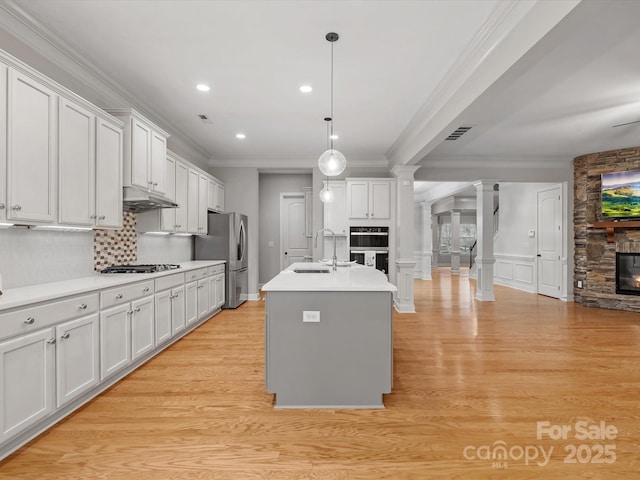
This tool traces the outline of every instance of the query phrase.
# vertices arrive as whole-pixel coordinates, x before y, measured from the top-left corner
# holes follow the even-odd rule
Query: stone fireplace
[[[616,293],[630,295],[640,295],[640,253],[628,253],[616,252]]]
[[[614,238],[607,239],[606,228],[596,227],[596,223],[608,220],[601,217],[601,173],[629,170],[640,170],[640,147],[626,149],[589,154],[574,158],[574,298],[576,302],[586,306],[640,312],[640,294],[619,293],[616,288],[616,274],[617,254],[626,254],[620,257],[628,258],[630,254],[637,254],[636,264],[640,264],[640,229],[621,223],[615,229]]]

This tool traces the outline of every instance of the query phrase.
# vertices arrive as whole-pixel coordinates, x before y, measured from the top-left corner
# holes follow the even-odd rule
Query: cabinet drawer
[[[185,280],[185,276],[184,272],[179,274],[170,275],[163,277],[161,277],[155,280],[155,291],[157,292],[175,287],[184,284]]]
[[[189,282],[202,279],[202,278],[206,278],[208,275],[208,268],[203,268],[198,269],[190,271],[189,271],[185,273],[186,277],[186,281]]]
[[[209,268],[209,276],[226,273],[225,272],[225,266],[226,265],[222,264],[221,265],[217,265],[210,267]]]
[[[0,338],[5,338],[18,334],[32,331],[61,322],[96,312],[98,311],[98,293],[93,293],[70,298],[64,300],[36,305],[6,313],[0,315]]]
[[[154,280],[148,280],[150,281],[141,282],[105,290],[100,293],[100,308],[102,309],[128,302],[153,293],[154,291]]]

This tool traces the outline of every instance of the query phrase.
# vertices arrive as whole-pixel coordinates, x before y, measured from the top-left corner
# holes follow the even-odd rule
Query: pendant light
[[[318,162],[318,166],[321,172],[327,176],[336,176],[341,174],[346,168],[346,159],[344,155],[333,147],[333,62],[333,45],[339,38],[339,34],[332,32],[325,35],[325,39],[331,43],[331,79],[330,98],[331,102],[330,109],[330,117],[325,118],[330,127],[330,144],[329,149],[324,152],[319,158]]]
[[[329,187],[329,178],[327,175],[325,183],[325,187],[321,190],[319,194],[320,200],[324,203],[330,203],[334,201],[334,192]],[[330,146],[330,120],[332,120],[328,117],[324,119],[327,123],[326,122],[327,128],[327,135],[326,139],[328,150]]]

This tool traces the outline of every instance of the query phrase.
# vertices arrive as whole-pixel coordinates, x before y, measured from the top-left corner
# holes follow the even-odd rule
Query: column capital
[[[404,180],[414,180],[414,174],[421,166],[396,165],[391,170],[391,172],[396,178]]]
[[[486,190],[490,189],[492,190],[494,185],[499,182],[497,179],[481,179],[483,180],[478,180],[473,183],[473,186],[478,190]]]

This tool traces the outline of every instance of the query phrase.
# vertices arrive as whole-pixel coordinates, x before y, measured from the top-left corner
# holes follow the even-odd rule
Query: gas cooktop
[[[141,265],[116,265],[107,267],[100,272],[103,273],[150,273],[159,272],[181,268],[176,264],[143,264]]]

